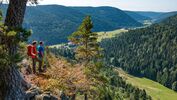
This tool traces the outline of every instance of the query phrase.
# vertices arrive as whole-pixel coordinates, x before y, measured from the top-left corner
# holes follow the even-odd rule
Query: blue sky
[[[100,6],[111,6],[119,8],[123,10],[141,11],[161,11],[165,12],[172,11],[177,11],[177,0],[41,0],[40,3],[41,4],[55,4],[69,6],[95,6],[93,7]]]

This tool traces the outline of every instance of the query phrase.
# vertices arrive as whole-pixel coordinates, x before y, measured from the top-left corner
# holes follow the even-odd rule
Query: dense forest
[[[128,33],[124,33],[114,38],[108,39],[103,40],[101,43],[102,48],[104,48],[105,56],[105,61],[110,64],[123,68],[123,69],[131,74],[141,77],[147,77],[160,83],[167,87],[168,87],[176,91],[177,91],[177,60],[176,62],[177,56],[177,15],[172,17],[171,17],[158,24],[155,24],[149,27],[140,29],[132,30],[131,29]]]

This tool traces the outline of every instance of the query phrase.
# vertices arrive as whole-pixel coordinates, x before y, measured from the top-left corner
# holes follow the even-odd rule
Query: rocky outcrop
[[[37,85],[36,87],[37,82],[36,84],[33,79],[36,77],[39,77],[37,76],[41,74],[33,74],[32,71],[30,64],[30,59],[24,59],[20,64],[19,62],[19,66],[21,66],[20,72],[21,70],[21,76],[23,76],[25,80],[26,80],[29,85],[29,87],[27,91],[26,90],[25,100],[71,100],[72,97],[68,96],[62,91],[57,91],[58,95],[57,93],[57,96],[52,94],[51,92],[45,92],[41,91],[41,90]],[[46,64],[43,68],[44,72],[43,72],[44,74],[47,68]],[[73,98],[72,100],[74,100]]]
[[[26,92],[26,100],[58,100],[58,98],[50,93],[51,92],[46,92],[42,93],[40,89],[38,87],[34,86],[33,86],[27,91]]]

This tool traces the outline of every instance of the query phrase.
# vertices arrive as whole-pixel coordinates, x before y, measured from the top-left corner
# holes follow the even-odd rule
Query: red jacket
[[[36,47],[32,45],[32,46],[31,50],[32,48],[31,52],[32,50],[32,55],[31,56],[32,58],[36,58],[37,56],[37,51]]]
[[[32,58],[36,58],[37,56],[37,51],[36,47],[32,45],[28,45],[27,49],[28,47],[28,56],[30,56]]]

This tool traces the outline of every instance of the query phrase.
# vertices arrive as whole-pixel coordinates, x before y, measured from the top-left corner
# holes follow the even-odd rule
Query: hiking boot
[[[38,69],[39,73],[42,72],[44,71],[42,69]]]

